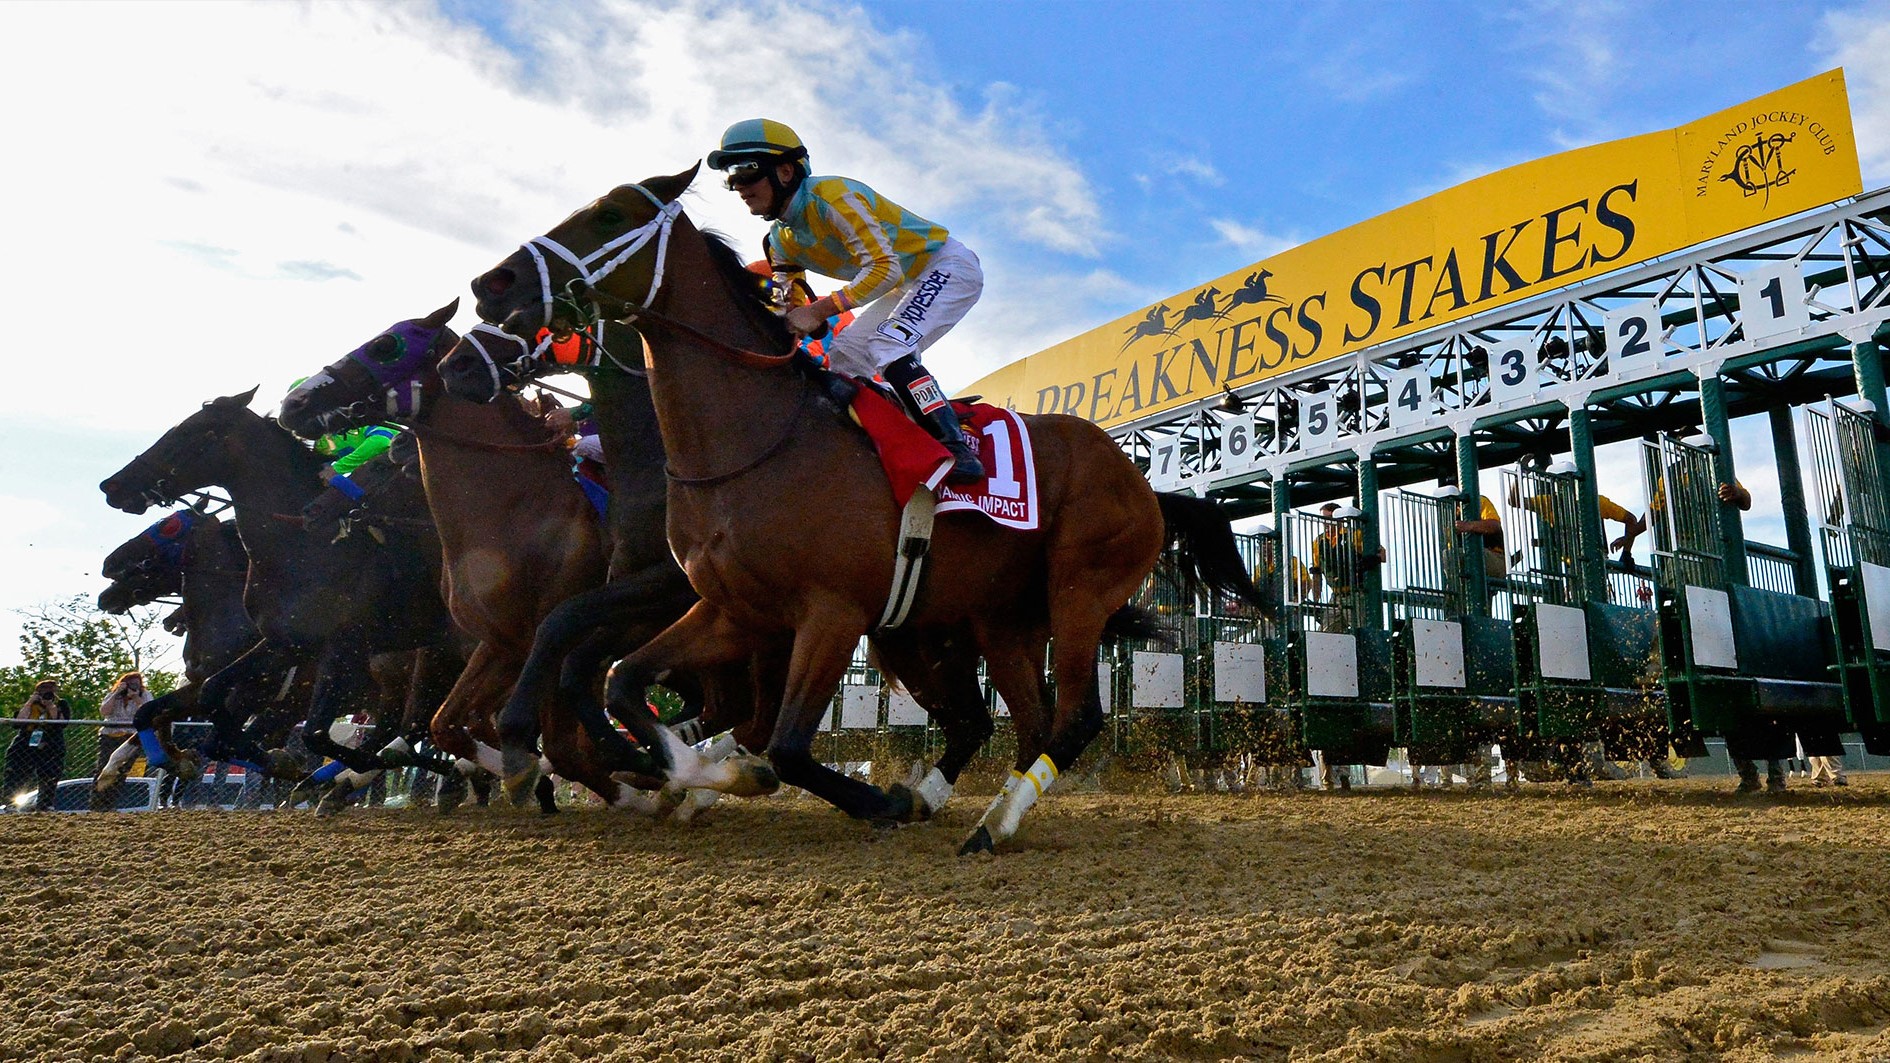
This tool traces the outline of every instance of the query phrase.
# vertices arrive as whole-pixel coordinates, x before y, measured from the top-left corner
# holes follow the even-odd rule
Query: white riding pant
[[[857,310],[855,320],[827,344],[831,369],[848,376],[872,377],[888,364],[904,356],[920,354],[957,325],[982,294],[983,276],[978,257],[955,238],[948,237],[919,277]]]

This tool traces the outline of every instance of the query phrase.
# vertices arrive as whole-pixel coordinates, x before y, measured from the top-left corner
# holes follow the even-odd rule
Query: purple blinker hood
[[[434,343],[444,329],[427,327],[410,320],[397,323],[372,340],[351,352],[347,357],[364,367],[378,384],[387,389],[387,412],[394,416],[411,416],[419,410],[421,387],[417,378],[426,365]],[[397,341],[396,353],[391,357],[382,358],[388,336]]]

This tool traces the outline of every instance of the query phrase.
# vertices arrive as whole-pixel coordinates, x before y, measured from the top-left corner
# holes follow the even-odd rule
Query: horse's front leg
[[[743,659],[753,652],[757,641],[712,604],[700,600],[679,620],[612,669],[606,702],[611,715],[624,724],[650,755],[658,772],[673,786],[708,789],[740,796],[753,796],[773,792],[779,785],[774,771],[756,757],[736,756],[712,763],[660,723],[648,707],[647,688],[672,670],[697,671]]]
[[[845,601],[818,602],[806,612],[812,619],[796,631],[779,717],[768,750],[769,758],[781,780],[822,797],[852,817],[889,825],[910,818],[913,798],[908,790],[892,795],[868,783],[848,777],[823,764],[812,755],[812,746],[852,655],[868,625],[868,619]]]

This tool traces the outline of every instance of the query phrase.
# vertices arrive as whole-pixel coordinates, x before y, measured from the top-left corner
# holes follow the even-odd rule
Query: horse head
[[[551,368],[541,356],[549,340],[548,336],[535,345],[494,325],[481,322],[460,337],[438,364],[437,371],[448,395],[471,402],[490,403],[504,390],[514,389]]]
[[[434,368],[443,353],[457,341],[457,335],[447,325],[458,308],[457,299],[426,316],[398,322],[301,383],[282,400],[277,420],[286,429],[307,439],[338,431],[381,422],[393,418],[412,418],[422,411],[429,393],[436,393],[440,383]]]
[[[599,304],[650,307],[660,292],[672,232],[677,224],[685,224],[679,199],[695,177],[700,165],[683,172],[618,187],[574,213],[544,235],[531,240],[471,283],[479,317],[518,337],[534,337],[542,327],[561,334],[598,315]]]
[[[244,449],[238,437],[246,422],[260,421],[260,417],[247,408],[257,389],[253,388],[244,393],[212,399],[198,411],[165,433],[156,443],[98,485],[112,507],[139,515],[154,505],[173,503],[185,494],[215,484],[220,459],[240,460]]]

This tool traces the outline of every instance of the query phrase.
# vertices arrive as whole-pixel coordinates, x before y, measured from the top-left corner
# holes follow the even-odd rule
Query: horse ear
[[[220,397],[212,401],[212,405],[219,406],[233,406],[247,408],[261,385],[257,385],[246,392],[236,395]]]
[[[443,327],[455,316],[460,301],[456,297],[453,301],[430,314],[421,323],[430,329],[437,329]]]
[[[665,203],[672,202],[682,195],[689,187],[699,172],[701,163],[699,160],[695,165],[683,172],[677,174],[647,179],[643,185]]]

